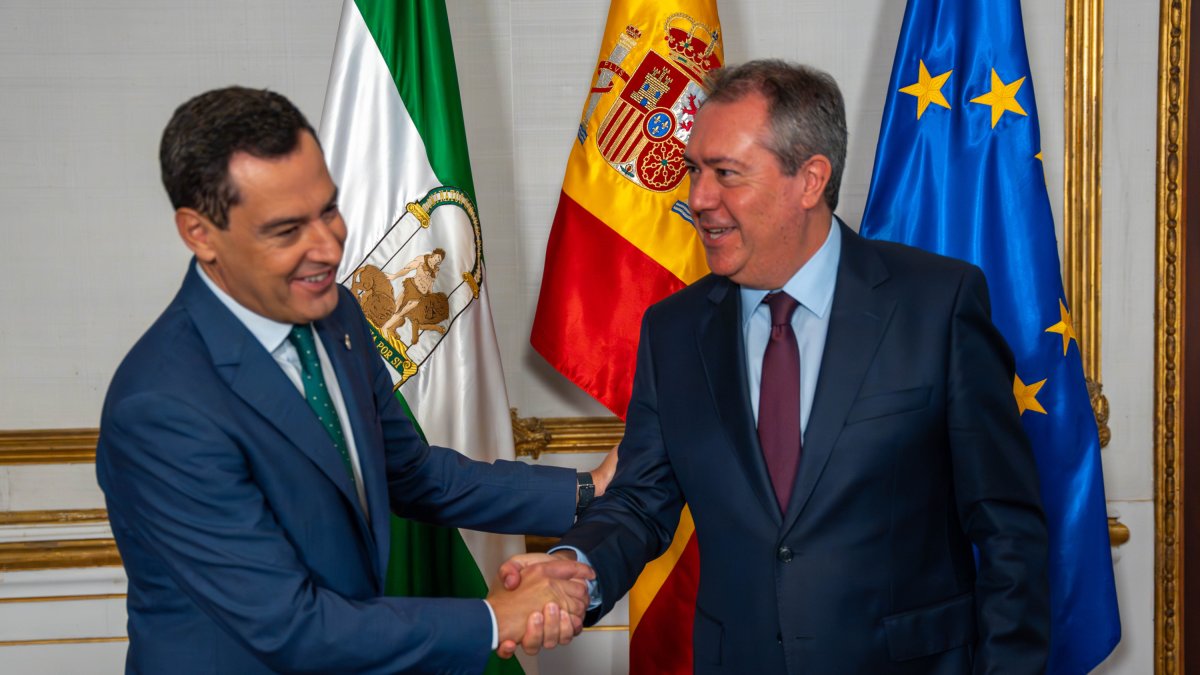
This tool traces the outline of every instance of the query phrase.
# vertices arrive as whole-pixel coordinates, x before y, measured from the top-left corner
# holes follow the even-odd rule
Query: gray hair
[[[829,74],[808,66],[773,59],[753,61],[720,69],[709,75],[707,84],[710,90],[707,101],[733,102],[753,93],[761,94],[767,100],[770,133],[766,141],[768,149],[777,157],[784,172],[793,176],[807,160],[818,154],[827,157],[831,165],[831,174],[824,193],[825,200],[831,210],[836,209],[845,161],[848,136],[844,101],[837,83]]]

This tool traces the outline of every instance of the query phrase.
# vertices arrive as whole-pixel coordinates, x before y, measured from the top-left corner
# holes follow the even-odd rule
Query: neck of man
[[[782,270],[778,279],[773,279],[767,290],[774,290],[780,288],[811,260],[821,248],[828,238],[833,222],[833,213],[823,202],[806,214],[808,220],[794,255],[791,260],[792,264],[788,265]]]
[[[215,285],[230,297],[235,298],[234,294],[230,292],[229,286],[225,279],[219,266],[213,262],[208,262],[197,259],[197,264],[200,268]]]

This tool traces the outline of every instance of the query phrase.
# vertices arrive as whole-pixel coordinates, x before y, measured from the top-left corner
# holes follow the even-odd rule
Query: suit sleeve
[[[116,402],[105,422],[102,476],[114,524],[155,556],[156,561],[197,606],[272,669],[283,672],[327,672],[392,673],[413,668],[479,671],[488,659],[491,631],[487,608],[479,600],[390,598],[349,600],[325,588],[313,577],[275,518],[238,447],[225,433],[190,402],[160,393],[140,393]]]
[[[518,461],[502,460],[487,462],[472,460],[456,450],[428,445],[419,435],[393,392],[393,383],[385,362],[371,353],[367,370],[371,375],[375,400],[382,427],[390,505],[396,515],[438,525],[506,534],[530,534],[558,537],[572,525],[575,515],[577,483],[575,470],[561,467],[535,466]],[[364,344],[372,343],[365,318],[355,309]],[[461,415],[457,410],[438,410],[439,415]],[[493,571],[483,570],[486,577]]]
[[[628,592],[647,563],[662,554],[671,543],[683,505],[683,498],[668,457],[659,424],[653,338],[651,328],[654,312],[653,306],[643,318],[631,399],[628,409],[625,432],[618,452],[619,458],[616,473],[606,492],[581,515],[576,525],[562,540],[562,544],[583,550],[596,572],[603,603],[597,610],[588,613],[587,622],[593,623],[612,609],[615,603]]]
[[[975,592],[978,633],[975,673],[1042,673],[1048,653],[1050,613],[1047,568],[1047,533],[1041,503],[1036,465],[1012,392],[1014,365],[1010,350],[990,318],[990,307],[985,279],[979,269],[972,267],[962,280],[952,318],[947,413],[955,492],[960,521],[979,552]]]

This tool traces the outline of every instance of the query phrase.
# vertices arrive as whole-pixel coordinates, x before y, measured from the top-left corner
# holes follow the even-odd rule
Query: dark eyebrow
[[[288,227],[302,224],[308,220],[305,216],[286,216],[274,220],[268,221],[259,225],[257,229],[260,233],[269,234],[270,232]],[[322,213],[336,207],[339,194],[338,188],[335,187],[333,193],[321,210]]]

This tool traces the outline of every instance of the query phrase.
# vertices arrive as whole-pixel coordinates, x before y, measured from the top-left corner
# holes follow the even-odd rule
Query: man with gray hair
[[[667,549],[686,502],[694,521],[702,565],[692,634],[696,673],[1042,673],[1049,643],[1046,534],[1036,469],[1012,393],[1014,367],[1010,351],[991,321],[985,276],[973,265],[890,243],[864,240],[834,216],[848,138],[842,96],[829,74],[779,61],[756,61],[716,73],[710,96],[697,115],[685,157],[691,180],[689,202],[712,274],[649,308],[645,313],[620,465],[607,493],[582,516],[552,555],[588,561],[596,571],[589,621],[594,621],[627,592],[646,563]],[[501,568],[507,584],[517,584],[516,573],[548,558],[527,554]]]

